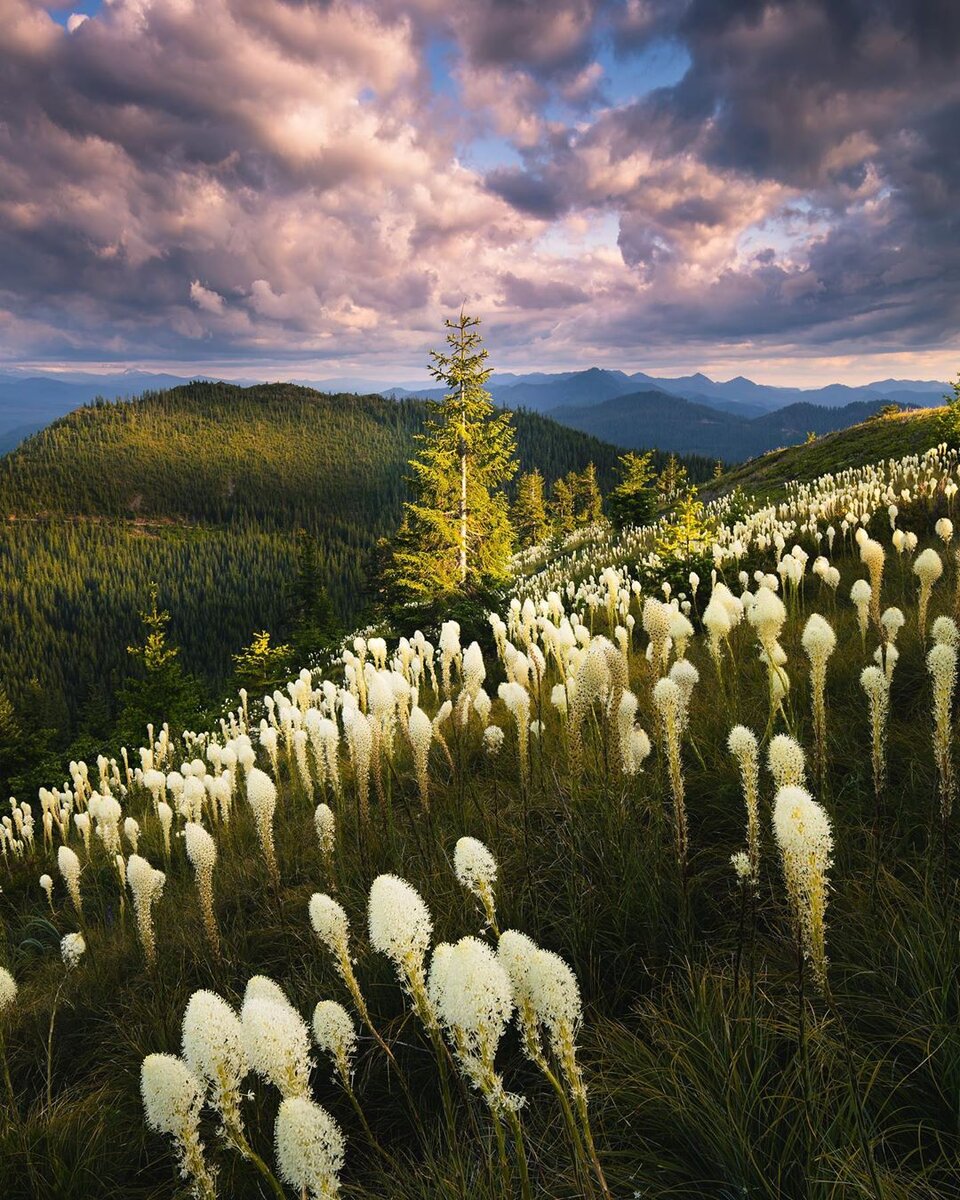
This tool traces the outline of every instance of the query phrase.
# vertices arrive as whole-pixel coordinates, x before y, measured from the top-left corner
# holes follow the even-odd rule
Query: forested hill
[[[318,542],[320,573],[343,620],[355,621],[372,589],[376,541],[394,529],[400,515],[408,464],[427,409],[421,401],[393,401],[376,396],[328,395],[284,383],[251,387],[198,383],[120,403],[99,403],[73,411],[0,460],[0,699],[5,691],[21,718],[59,729],[75,727],[78,714],[109,716],[117,686],[130,667],[126,647],[137,638],[152,581],[159,586],[158,604],[172,613],[171,633],[185,666],[213,684],[223,679],[233,654],[260,628],[284,638],[290,613],[290,585],[296,573],[296,530],[303,528]],[[533,413],[514,414],[521,467],[539,467],[548,481],[594,462],[604,491],[611,485],[617,449]],[[705,478],[712,464],[702,460],[687,463],[693,477]]]
[[[426,409],[421,401],[389,401],[378,396],[328,395],[285,383],[244,388],[223,384],[198,383],[120,403],[99,403],[78,409],[33,437],[0,461],[0,510],[7,516],[63,514],[124,519],[181,518],[215,524],[254,522],[263,529],[286,530],[301,527],[338,536],[348,528],[381,533],[394,524],[404,492],[404,477]],[[539,466],[548,480],[595,462],[602,486],[609,484],[618,453],[614,447],[533,414],[519,413],[515,418],[521,467]]]

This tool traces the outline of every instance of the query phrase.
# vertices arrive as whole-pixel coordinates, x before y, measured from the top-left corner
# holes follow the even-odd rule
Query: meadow
[[[956,828],[956,684],[960,605],[957,452],[941,447],[793,482],[774,500],[721,496],[709,508],[711,534],[681,561],[663,557],[664,524],[623,532],[581,531],[562,549],[518,558],[515,595],[474,643],[451,621],[432,640],[413,630],[361,630],[324,677],[306,670],[270,697],[239,696],[217,727],[177,736],[153,727],[140,747],[113,748],[11,806],[0,828],[0,1025],[3,1101],[0,1152],[9,1197],[384,1197],[390,1200],[610,1197],[960,1198],[960,955]]]

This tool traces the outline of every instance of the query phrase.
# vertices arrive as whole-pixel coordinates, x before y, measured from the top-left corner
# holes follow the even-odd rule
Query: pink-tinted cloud
[[[923,352],[955,346],[960,322],[960,168],[955,150],[960,108],[960,11],[951,0],[889,0],[877,5],[839,5],[830,0],[688,0],[558,0],[483,0],[453,8],[436,0],[111,0],[86,21],[61,13],[62,25],[37,0],[0,0],[0,358],[302,363],[334,359],[408,373],[436,340],[443,316],[464,301],[484,318],[495,353],[513,365],[719,361],[739,352],[788,356]],[[634,56],[665,40],[684,49],[690,65],[676,82],[612,106],[603,96],[609,74],[628,95]],[[499,139],[504,161],[481,169],[467,166],[473,138]],[[447,78],[437,78],[436,45],[448,61]]]

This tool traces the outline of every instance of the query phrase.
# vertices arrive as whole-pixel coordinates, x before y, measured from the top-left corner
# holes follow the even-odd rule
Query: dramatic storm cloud
[[[553,0],[475,0],[455,6],[438,0],[111,0],[74,6],[0,0],[0,361],[112,361],[228,364],[252,374],[348,364],[399,375],[422,363],[443,318],[463,302],[481,316],[499,363],[520,366],[701,364],[769,360],[849,364],[889,356],[899,369],[953,362],[960,323],[960,7],[955,0]]]

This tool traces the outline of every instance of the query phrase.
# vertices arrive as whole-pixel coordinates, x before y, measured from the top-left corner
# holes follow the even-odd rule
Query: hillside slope
[[[357,618],[373,583],[372,561],[377,539],[391,532],[400,516],[406,470],[426,408],[419,402],[327,395],[287,384],[251,387],[198,383],[119,404],[100,404],[77,410],[30,439],[0,462],[0,684],[21,711],[29,707],[36,723],[64,729],[79,710],[103,709],[127,668],[125,648],[136,637],[151,582],[159,584],[159,603],[173,614],[172,634],[188,667],[213,683],[222,680],[231,655],[263,627],[282,637],[289,614],[288,586],[296,569],[296,530],[304,528],[318,540],[321,564],[332,599],[344,620]],[[532,414],[518,413],[515,419],[521,467],[539,467],[548,481],[595,462],[602,487],[610,486],[618,450]]]
[[[718,529],[715,579],[703,570],[698,597],[661,587],[699,552],[688,544],[671,563],[657,555],[654,529],[598,542],[586,531],[574,567],[524,575],[476,644],[448,625],[440,669],[406,624],[295,680],[268,705],[245,697],[232,730],[211,720],[196,737],[94,741],[72,766],[43,776],[44,832],[35,788],[11,800],[2,839],[0,1146],[7,1200],[259,1200],[300,1194],[270,1181],[310,1154],[325,1183],[308,1194],[366,1200],[625,1200],[629,1197],[814,1200],[958,1200],[960,842],[951,792],[955,757],[956,573],[937,518],[960,519],[957,499],[944,494],[960,460],[954,452],[867,467],[793,497],[777,515],[745,503],[738,526]],[[853,507],[871,537],[876,616],[862,623],[850,590],[867,572],[852,534],[825,548],[823,529]],[[908,486],[897,531],[915,533],[921,554],[948,556],[944,577],[919,605],[913,554],[900,554],[886,506]],[[880,611],[901,612],[895,656]],[[204,1184],[177,1186],[178,1156]],[[762,581],[733,598],[747,564]],[[288,1132],[300,1113],[313,1118],[298,1142]],[[191,1158],[157,1127],[178,1131]],[[510,1152],[499,1123],[512,1120]]]
[[[717,486],[707,486],[705,495],[721,494],[736,487],[759,496],[770,496],[781,493],[786,480],[809,482],[824,474],[910,454],[920,454],[938,444],[943,438],[942,421],[945,410],[941,408],[904,412],[865,422],[818,438],[814,442],[776,450],[746,462],[725,473]]]

